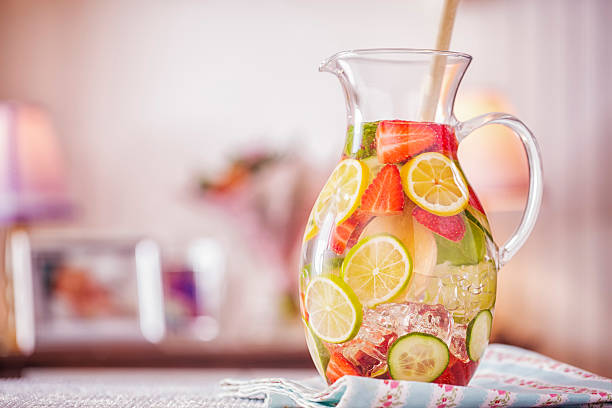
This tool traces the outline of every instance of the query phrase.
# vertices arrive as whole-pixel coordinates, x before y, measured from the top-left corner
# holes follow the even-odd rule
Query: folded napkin
[[[224,396],[262,402],[269,407],[344,408],[375,408],[422,407],[451,408],[460,407],[513,407],[558,406],[612,407],[612,380],[588,372],[556,361],[536,353],[515,347],[495,344],[489,346],[468,387],[406,381],[386,380],[349,376],[342,377],[328,388],[320,378],[299,382],[276,378],[245,381],[224,380],[220,385]]]

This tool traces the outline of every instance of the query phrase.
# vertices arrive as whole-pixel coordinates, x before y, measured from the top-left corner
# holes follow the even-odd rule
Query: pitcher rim
[[[473,58],[472,56],[466,53],[446,50],[424,49],[412,48],[366,48],[364,49],[357,49],[340,51],[325,59],[319,66],[319,71],[325,71],[327,66],[332,62],[344,57],[351,56],[368,58],[368,56],[374,56],[382,54],[400,54],[409,55],[422,54],[434,56],[436,55],[440,56],[453,57],[466,60],[469,63]]]

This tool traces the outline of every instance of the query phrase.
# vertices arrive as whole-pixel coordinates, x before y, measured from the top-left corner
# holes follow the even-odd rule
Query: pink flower
[[[386,407],[390,406],[392,403],[392,401],[387,401],[383,403],[383,406]]]
[[[454,387],[451,385],[444,385],[444,390],[447,392],[452,391]]]
[[[399,386],[399,382],[397,381],[391,381],[390,385],[391,389],[397,388]]]

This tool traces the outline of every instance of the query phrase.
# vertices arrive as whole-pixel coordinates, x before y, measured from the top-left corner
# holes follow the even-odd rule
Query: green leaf
[[[347,156],[354,157],[358,159],[363,159],[371,156],[376,153],[375,139],[376,131],[379,121],[373,122],[366,122],[362,124],[361,139],[360,147],[357,152],[353,152],[353,140],[355,136],[354,126],[350,125],[347,131],[347,137],[344,152]]]
[[[470,220],[465,218],[466,224],[466,230],[465,235],[461,241],[455,242],[435,234],[438,252],[437,255],[437,265],[447,261],[454,265],[472,265],[477,264],[483,260],[486,252],[486,245],[483,231]]]

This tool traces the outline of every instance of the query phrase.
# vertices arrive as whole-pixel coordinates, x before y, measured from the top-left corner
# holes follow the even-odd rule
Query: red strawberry
[[[338,254],[344,253],[345,249],[355,244],[360,234],[363,230],[371,217],[369,214],[358,209],[346,220],[335,228],[332,234],[330,245],[332,250]]]
[[[435,142],[437,131],[431,124],[397,120],[386,120],[380,122],[376,131],[377,155],[380,162],[385,163],[397,163],[405,161],[415,155],[431,147]]]
[[[484,214],[485,214],[485,211],[483,207],[476,194],[471,187],[472,186],[468,186],[469,192],[469,199],[468,201],[469,205],[470,205]]]
[[[373,215],[396,215],[402,213],[404,206],[404,195],[402,187],[400,173],[396,165],[384,165],[375,178],[365,191],[361,199],[361,210],[369,213]]]
[[[454,159],[457,159],[458,143],[453,130],[450,126],[446,125],[431,123],[433,124],[429,124],[430,127],[436,130],[436,135],[434,143],[430,150],[433,151],[439,152],[445,155]]]
[[[465,235],[466,227],[464,222],[460,215],[455,215],[446,217],[444,216],[439,216],[428,212],[417,206],[416,206],[412,213],[413,217],[420,223],[432,231],[452,241],[457,242],[461,241]]]
[[[460,360],[451,353],[450,356],[448,365],[444,372],[436,379],[432,382],[440,384],[446,384],[463,386],[467,385],[478,365],[478,362],[468,361],[467,363]]]
[[[329,383],[332,384],[337,380],[342,377],[346,375],[351,375],[358,376],[359,372],[356,367],[345,358],[342,354],[338,352],[334,352],[331,357],[326,370],[326,375]]]

